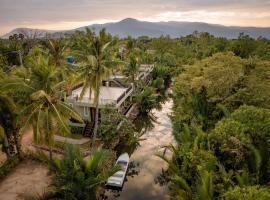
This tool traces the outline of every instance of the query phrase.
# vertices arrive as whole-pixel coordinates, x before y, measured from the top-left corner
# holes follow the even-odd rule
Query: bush
[[[35,152],[29,152],[31,153],[27,154],[27,156],[29,159],[37,161],[42,163],[46,163],[46,164],[50,162],[50,159],[48,155],[41,150],[39,150]]]
[[[72,134],[80,134],[80,136],[83,132],[83,127],[70,126],[70,130]]]
[[[270,198],[270,191],[269,189],[257,186],[253,186],[241,187],[237,186],[229,190],[223,195],[223,199],[226,200],[269,200]]]
[[[155,89],[151,87],[145,87],[144,91],[139,94],[135,97],[135,102],[139,105],[141,113],[144,115],[144,114],[148,114],[151,110],[157,106],[158,106],[157,95],[155,92]]]

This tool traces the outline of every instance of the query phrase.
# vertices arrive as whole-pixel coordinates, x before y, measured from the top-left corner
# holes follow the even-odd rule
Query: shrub
[[[226,200],[269,200],[270,198],[270,190],[267,188],[257,186],[253,186],[241,187],[237,186],[229,190],[223,195],[223,199]]]

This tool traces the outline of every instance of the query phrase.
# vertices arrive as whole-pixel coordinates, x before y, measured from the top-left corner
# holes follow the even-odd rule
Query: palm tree
[[[13,103],[12,99],[4,95],[0,95],[0,126],[2,130],[2,138],[5,154],[6,152],[7,157],[9,157],[13,154],[17,152],[20,155],[19,131],[19,130],[17,126],[17,114],[14,102]]]
[[[55,171],[55,175],[53,179],[53,185],[56,192],[63,195],[65,199],[79,199],[92,200],[96,199],[96,194],[98,187],[102,184],[112,175],[116,172],[122,168],[120,166],[108,167],[108,161],[111,157],[111,153],[109,151],[105,150],[94,151],[91,155],[84,159],[78,147],[67,145],[65,149],[64,159],[55,159],[52,167]]]
[[[134,85],[135,84],[136,76],[137,78],[138,72],[140,67],[137,59],[134,55],[131,55],[130,58],[130,60],[125,70],[126,75],[130,76],[131,81]]]
[[[50,38],[52,39],[48,39],[43,43],[42,44],[43,48],[39,48],[40,54],[41,52],[44,56],[48,56],[51,64],[57,67],[59,78],[61,80],[68,80],[71,82],[73,81],[75,72],[72,66],[66,63],[66,55],[68,54],[69,50],[69,43],[67,42],[63,39],[54,39]]]
[[[54,135],[57,131],[65,133],[69,132],[66,123],[71,116],[81,121],[80,115],[69,106],[63,102],[65,91],[61,89],[66,83],[63,81],[60,83],[56,67],[50,64],[48,59],[40,57],[32,67],[32,65],[28,66],[28,69],[23,68],[15,73],[17,76],[6,79],[3,84],[2,88],[10,91],[17,100],[23,105],[23,110],[19,113],[19,117],[25,127],[30,125],[33,127],[34,137],[34,141],[37,143],[43,143],[49,146],[50,150],[50,158],[52,158],[52,148]],[[60,126],[60,129],[56,128]]]
[[[142,115],[148,115],[151,111],[154,108],[158,106],[159,106],[157,99],[157,94],[155,92],[154,88],[150,87],[145,87],[143,91],[135,96],[135,102],[139,105],[140,111]]]
[[[67,49],[68,46],[63,39],[48,39],[47,41],[43,43],[43,45],[48,52],[47,53],[50,57],[52,64],[53,64],[58,68],[59,68],[64,65],[65,61],[65,56]]]
[[[131,55],[130,54],[132,51],[134,49],[136,40],[131,37],[132,36],[128,36],[126,44],[127,54],[127,55]]]
[[[185,179],[184,177],[181,177],[181,170],[178,165],[178,162],[177,162],[179,154],[178,147],[174,147],[171,143],[171,145],[165,146],[164,154],[158,154],[157,156],[163,160],[168,164],[168,168],[170,185],[170,195],[172,199],[176,199],[191,200],[192,198],[192,189],[191,187]],[[172,152],[174,154],[173,155],[172,159],[166,156],[166,152],[167,150]]]
[[[92,89],[94,92],[95,114],[94,128],[92,144],[92,147],[94,147],[98,126],[99,108],[99,104],[100,88],[102,85],[102,81],[108,79],[111,75],[116,66],[120,65],[120,61],[113,59],[112,54],[109,48],[112,40],[110,35],[106,34],[105,30],[100,31],[98,36],[94,35],[88,28],[84,38],[78,40],[77,44],[77,48],[75,48],[74,54],[81,58],[82,62],[78,68],[78,80],[83,80],[84,81],[82,92],[80,96],[82,98],[85,93],[89,88],[89,99],[91,99]]]
[[[11,155],[11,152],[10,151],[8,139],[2,126],[0,126],[0,144],[4,145],[3,146],[2,150],[6,155],[8,159]]]

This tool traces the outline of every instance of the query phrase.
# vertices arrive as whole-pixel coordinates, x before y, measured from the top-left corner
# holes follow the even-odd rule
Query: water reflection
[[[167,100],[162,106],[162,110],[154,110],[152,118],[139,118],[140,122],[137,125],[135,121],[135,123],[138,129],[145,130],[143,136],[144,140],[140,141],[140,146],[133,148],[134,151],[131,155],[130,159],[131,161],[128,173],[123,187],[121,191],[111,190],[106,190],[105,194],[102,199],[115,200],[163,200],[167,198],[167,194],[168,190],[166,184],[166,173],[164,169],[166,168],[166,162],[155,155],[162,154],[164,150],[162,147],[169,144],[173,142],[172,127],[170,119],[167,115],[171,113],[172,102]]]
[[[123,188],[120,189],[116,188],[111,188],[107,187],[107,193],[110,193],[111,199],[112,197],[118,199],[116,198],[121,196],[120,195],[124,187],[126,182],[131,178],[133,178],[139,174],[140,170],[140,163],[133,161],[132,160],[129,164],[129,168],[126,176],[124,181]],[[101,199],[106,200],[110,198],[105,194],[104,193],[101,197]]]
[[[157,118],[151,113],[147,114],[149,115],[140,115],[134,120],[134,124],[138,132],[143,133],[144,133],[154,128],[154,123],[157,122]]]
[[[132,155],[135,150],[140,146],[140,142],[146,139],[142,136],[149,131],[154,128],[154,123],[157,123],[156,118],[151,112],[149,115],[139,115],[133,122],[134,125],[137,133],[138,142],[130,143],[128,143],[125,141],[124,140],[117,145],[114,149],[114,152],[115,150],[117,156],[120,156],[123,152],[127,152],[130,155]]]

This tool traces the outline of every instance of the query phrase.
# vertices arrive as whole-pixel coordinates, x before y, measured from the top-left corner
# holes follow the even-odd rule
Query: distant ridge
[[[174,38],[191,34],[195,31],[203,32],[207,32],[217,37],[237,38],[242,32],[256,38],[261,36],[270,39],[270,28],[250,27],[225,26],[221,25],[211,24],[199,22],[180,22],[176,21],[162,22],[154,22],[140,21],[136,19],[131,18],[127,18],[118,22],[101,24],[95,24],[87,26],[97,32],[104,28],[113,35],[116,35],[122,38],[129,36],[135,37],[144,36],[154,37],[158,37],[162,35],[168,35]],[[7,38],[15,33],[25,32],[32,35],[37,31],[36,37],[40,38],[44,37],[49,34],[55,37],[59,37],[64,35],[64,33],[71,33],[77,30],[83,31],[87,27],[81,27],[79,28],[70,30],[62,31],[56,31],[36,29],[22,28],[15,29],[1,37],[3,38]]]

